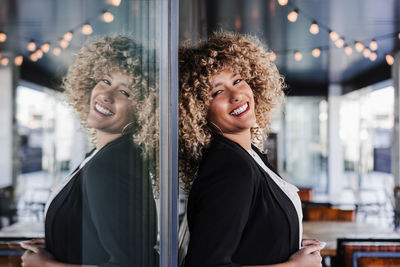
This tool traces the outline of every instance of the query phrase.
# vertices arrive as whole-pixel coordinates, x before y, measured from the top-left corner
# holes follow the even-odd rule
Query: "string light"
[[[21,66],[23,62],[23,56],[18,56],[14,58],[14,64],[17,66]]]
[[[339,37],[339,35],[335,32],[330,30],[329,32],[330,38],[332,41],[336,41]]]
[[[352,48],[348,45],[347,44],[344,48],[345,54],[347,55],[351,55],[352,53]]]
[[[343,47],[344,43],[344,39],[342,38],[338,38],[340,39],[337,39],[335,43],[336,47],[341,48]]]
[[[101,17],[103,21],[107,23],[111,23],[114,19],[114,15],[110,12],[108,11],[104,11]]]
[[[366,58],[370,58],[369,57],[371,54],[371,50],[368,48],[364,48],[363,52],[363,56]]]
[[[1,65],[3,66],[7,66],[9,62],[9,59],[7,57],[3,57],[1,60]]]
[[[27,50],[32,52],[33,51],[36,49],[36,45],[34,41],[32,40],[28,43],[27,48]]]
[[[5,33],[1,32],[0,33],[0,43],[5,42],[7,38],[7,35]]]
[[[67,40],[63,39],[61,39],[59,43],[60,47],[65,49],[66,48],[69,46],[69,42]]]
[[[370,42],[369,47],[372,51],[376,51],[378,49],[378,45],[376,41],[374,39]]]
[[[355,47],[356,51],[361,52],[363,51],[364,47],[364,45],[360,42],[356,41],[355,43]]]
[[[319,27],[316,21],[313,21],[309,29],[310,33],[314,35],[318,34],[319,32]]]
[[[376,52],[372,52],[369,57],[369,58],[371,61],[375,61],[377,58],[377,53]]]
[[[269,56],[270,60],[274,62],[276,60],[277,56],[275,52],[272,52]]]
[[[41,49],[39,49],[35,52],[38,59],[41,59],[43,57],[43,53]]]
[[[36,62],[38,59],[36,53],[32,53],[30,56],[31,61]]]
[[[121,4],[121,0],[108,0],[107,3],[114,6],[119,6]]]
[[[48,53],[50,49],[50,44],[48,43],[44,43],[40,48],[43,52],[44,53]]]
[[[312,56],[316,58],[318,58],[320,56],[321,52],[322,51],[318,48],[314,48],[312,51]]]
[[[288,4],[288,0],[278,0],[279,5],[284,6]]]
[[[301,61],[303,56],[301,52],[300,51],[296,51],[294,54],[294,59],[297,61]]]
[[[63,39],[69,42],[71,41],[73,36],[73,32],[71,31],[68,32],[63,35]]]
[[[89,23],[85,23],[82,27],[82,34],[86,35],[90,35],[93,31],[92,27]]]
[[[393,65],[394,63],[394,57],[392,55],[388,54],[386,54],[385,57],[386,61],[388,65]]]
[[[59,56],[61,52],[61,48],[57,47],[52,50],[54,51],[52,51],[55,56]]]
[[[290,22],[296,22],[296,21],[298,17],[298,9],[297,9],[293,10],[293,11],[289,13],[287,17]]]

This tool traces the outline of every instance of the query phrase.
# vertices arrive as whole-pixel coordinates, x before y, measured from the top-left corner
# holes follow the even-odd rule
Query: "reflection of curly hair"
[[[179,174],[186,191],[189,191],[192,183],[196,177],[198,169],[204,150],[210,145],[212,131],[208,126],[207,115],[210,98],[209,92],[212,90],[211,77],[222,70],[228,70],[240,74],[252,89],[254,94],[256,119],[259,127],[251,130],[253,142],[261,140],[268,136],[271,117],[271,110],[283,100],[284,94],[282,90],[284,85],[283,78],[279,73],[275,65],[270,59],[270,54],[259,40],[255,37],[221,31],[213,34],[209,39],[200,41],[196,47],[185,45],[181,46],[179,52],[179,140]],[[261,132],[263,136],[259,137]]]
[[[154,135],[150,134],[149,125],[154,125],[154,116],[148,116],[154,113],[153,105],[148,105],[150,100],[146,95],[149,90],[146,90],[148,82],[145,72],[144,60],[141,55],[143,54],[143,48],[139,45],[131,38],[126,36],[117,35],[115,36],[105,36],[89,43],[82,48],[77,55],[73,64],[69,67],[68,72],[64,80],[65,95],[68,103],[70,103],[77,112],[82,125],[88,132],[92,139],[93,144],[96,142],[94,129],[89,129],[87,123],[87,118],[89,111],[89,106],[91,91],[99,81],[104,78],[104,75],[116,70],[128,75],[130,78],[130,82],[129,86],[134,89],[131,96],[132,104],[132,114],[137,124],[142,130],[136,131],[133,137],[138,143],[142,143],[147,146],[154,145],[155,140]]]

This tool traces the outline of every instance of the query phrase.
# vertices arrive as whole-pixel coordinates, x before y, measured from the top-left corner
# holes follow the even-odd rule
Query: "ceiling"
[[[385,59],[385,54],[392,54],[399,49],[400,41],[398,37],[400,30],[400,0],[290,0],[286,6],[280,6],[276,0],[249,0],[245,1],[237,0],[207,0],[205,5],[207,26],[208,33],[217,28],[221,28],[258,35],[277,56],[276,63],[281,72],[285,77],[293,93],[298,95],[307,94],[326,94],[329,83],[339,83],[343,85],[345,91],[353,90],[372,83],[390,78],[390,68]],[[368,46],[373,38],[378,42],[377,58],[374,62],[366,58],[360,53],[355,51],[354,42],[359,41]],[[337,48],[329,36],[329,30],[337,32],[352,49],[352,55],[346,55],[343,48]],[[299,9],[297,22],[288,22],[287,15],[295,9]],[[310,24],[315,20],[319,26],[319,34],[313,35],[309,32]],[[321,55],[315,59],[310,52],[315,48],[321,48]],[[293,55],[296,50],[302,52],[302,61],[296,61]]]
[[[207,33],[220,28],[258,35],[277,55],[276,62],[280,71],[284,75],[293,95],[326,95],[329,84],[338,83],[343,84],[346,92],[390,78],[390,68],[385,60],[385,54],[392,54],[399,50],[400,44],[397,34],[400,30],[400,0],[290,0],[288,5],[280,6],[276,0],[191,0],[199,3],[201,29]],[[74,54],[88,37],[80,33],[80,28],[87,20],[92,26],[95,34],[104,34],[120,32],[141,32],[145,26],[139,24],[154,23],[155,19],[148,15],[153,7],[149,3],[156,3],[162,0],[122,0],[120,6],[114,7],[104,0],[0,0],[0,31],[8,34],[6,42],[0,44],[0,53],[11,58],[18,55],[24,55],[24,61],[21,70],[21,77],[26,80],[55,88],[71,63]],[[69,46],[58,56],[49,53],[37,62],[33,62],[29,59],[30,53],[26,48],[29,41],[33,40],[39,45],[49,41],[54,49],[64,34],[71,30],[75,32]],[[354,41],[360,41],[367,46],[374,37],[378,44],[377,59],[373,62],[354,50]],[[344,37],[345,42],[352,47],[353,52],[349,57],[329,39],[328,28]],[[105,23],[99,17],[106,8],[116,16],[112,23]],[[293,23],[288,21],[286,17],[295,7],[299,10],[298,20]],[[316,35],[309,34],[309,26],[314,19],[318,22],[320,32]],[[317,47],[321,48],[321,55],[316,59],[311,54],[311,50]],[[295,61],[293,54],[296,49],[302,53],[302,61]],[[181,15],[185,10],[189,0],[181,0]],[[147,3],[147,8],[143,15],[144,7]],[[150,34],[143,34],[144,38]]]

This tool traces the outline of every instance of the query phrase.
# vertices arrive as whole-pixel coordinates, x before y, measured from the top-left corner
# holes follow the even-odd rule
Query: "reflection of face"
[[[252,90],[248,84],[242,79],[240,75],[228,70],[223,70],[212,77],[213,88],[210,93],[211,99],[207,117],[208,121],[217,125],[223,133],[232,134],[236,134],[248,131],[256,122],[254,98]]]
[[[132,121],[131,106],[131,100],[130,96],[132,93],[130,89],[128,89],[129,80],[129,76],[118,71],[114,71],[103,76],[103,79],[96,84],[91,93],[90,102],[90,109],[87,120],[88,126],[96,129],[97,133],[114,134],[120,134],[125,126]]]

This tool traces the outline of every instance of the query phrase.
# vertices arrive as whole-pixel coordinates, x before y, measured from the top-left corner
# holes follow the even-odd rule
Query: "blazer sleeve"
[[[229,152],[225,153],[220,153],[211,157],[203,166],[189,196],[189,205],[188,209],[190,237],[188,252],[185,261],[186,267],[205,266],[242,266],[238,263],[235,263],[232,257],[238,246],[248,219],[252,204],[252,201],[256,190],[253,172],[250,165],[246,163],[246,160]]]
[[[149,218],[155,217],[149,213],[154,212],[152,203],[148,198],[146,201],[146,195],[144,192],[147,188],[148,194],[152,194],[150,181],[145,181],[134,167],[139,168],[140,162],[140,154],[131,156],[123,149],[109,152],[104,156],[96,159],[96,163],[88,169],[85,176],[83,189],[88,208],[88,212],[95,227],[97,234],[102,246],[109,256],[109,261],[99,265],[103,267],[110,266],[140,266],[143,262],[141,258],[144,255],[150,255],[154,245],[148,237],[146,232],[154,231],[155,225],[151,224]]]

